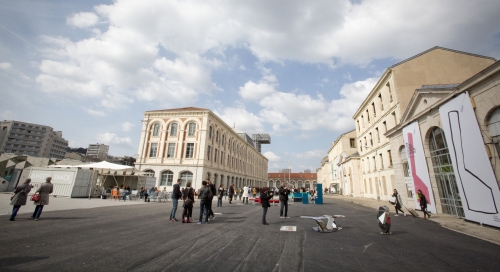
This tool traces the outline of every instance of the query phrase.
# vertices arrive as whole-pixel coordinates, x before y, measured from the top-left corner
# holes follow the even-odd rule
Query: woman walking
[[[9,220],[14,221],[17,214],[21,206],[26,205],[27,201],[28,194],[31,190],[33,186],[31,184],[30,186],[31,179],[27,178],[24,183],[16,187],[15,191],[14,192],[15,195],[11,198],[11,203],[9,204],[13,205],[13,208],[12,213]]]
[[[420,189],[419,191],[418,189],[418,193],[417,193],[420,205],[421,210],[424,214],[424,219],[426,219],[426,215],[429,219],[431,216],[427,211],[427,200],[425,196]]]
[[[192,218],[192,210],[194,202],[194,190],[191,186],[191,181],[188,181],[185,188],[182,193],[182,198],[184,202],[183,207],[182,219],[182,223],[191,223],[189,218]]]
[[[396,215],[394,216],[399,216],[398,214],[398,210],[402,212],[404,216],[406,216],[405,212],[401,209],[401,202],[402,202],[399,194],[397,190],[395,189],[392,191],[394,192],[392,196],[395,197],[395,201],[396,199],[394,206],[395,204]]]
[[[38,201],[33,203],[37,206],[36,207],[32,216],[37,222],[42,212],[44,205],[48,205],[49,203],[49,196],[53,191],[53,185],[51,182],[52,177],[47,177],[45,183],[41,184],[41,186],[37,189],[35,193],[39,193],[40,197]]]

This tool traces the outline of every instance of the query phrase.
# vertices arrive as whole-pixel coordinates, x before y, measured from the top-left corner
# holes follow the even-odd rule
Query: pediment
[[[426,111],[439,101],[456,89],[452,88],[446,89],[417,89],[414,93],[412,98],[402,118],[401,123],[405,123],[410,120],[418,116],[422,113]]]

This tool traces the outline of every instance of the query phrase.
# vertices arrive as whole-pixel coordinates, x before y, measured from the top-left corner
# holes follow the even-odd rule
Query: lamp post
[[[288,166],[289,178],[288,186],[287,187],[291,186],[291,182],[290,184],[291,180],[290,181],[291,177],[291,172],[290,163],[293,161],[285,161],[288,162]]]

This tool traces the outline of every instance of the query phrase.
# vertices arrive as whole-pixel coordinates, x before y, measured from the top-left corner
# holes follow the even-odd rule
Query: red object
[[[269,199],[269,203],[279,203],[279,199]],[[260,198],[249,198],[249,200],[251,200],[252,202],[252,200],[258,203],[262,203],[260,202]]]
[[[415,191],[418,192],[418,190],[421,190],[422,192],[426,197],[428,202],[427,204],[431,204],[431,199],[429,193],[429,189],[416,173],[416,166],[414,154],[415,150],[414,151],[413,139],[413,135],[410,133],[408,133],[409,150],[410,160],[412,171],[412,175],[415,187]],[[420,202],[419,198],[418,200],[417,198],[418,202]]]

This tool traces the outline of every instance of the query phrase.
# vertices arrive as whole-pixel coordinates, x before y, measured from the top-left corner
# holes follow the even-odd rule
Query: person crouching
[[[270,206],[269,201],[273,196],[273,192],[270,192],[266,189],[268,188],[262,188],[260,196],[260,201],[263,208],[262,224],[265,225],[269,225],[266,221],[266,217],[267,211]]]

